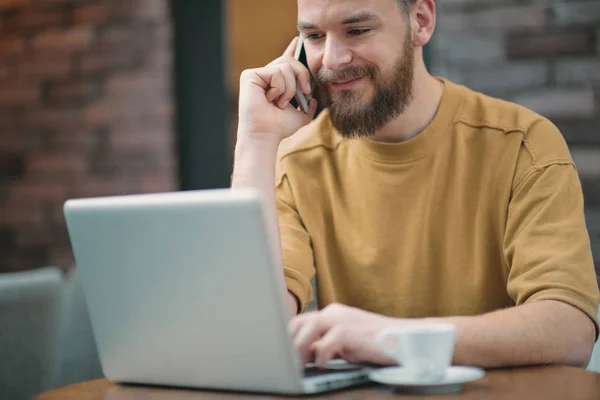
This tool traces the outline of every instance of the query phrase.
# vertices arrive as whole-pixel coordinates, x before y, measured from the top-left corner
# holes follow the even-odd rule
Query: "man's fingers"
[[[310,82],[311,77],[310,72],[306,66],[299,61],[292,59],[288,59],[284,62],[290,65],[294,72],[295,77],[299,83],[301,89],[304,94],[310,94],[312,90]]]
[[[252,71],[253,75],[251,79],[259,86],[266,90],[266,99],[270,102],[277,100],[277,106],[281,109],[285,110],[296,93],[296,74],[294,68],[288,63],[282,63],[258,69]]]
[[[267,90],[266,95],[267,100],[271,102],[281,96],[286,91],[286,80],[280,67],[272,66],[254,70],[255,77],[254,82],[264,89]]]
[[[292,58],[286,58],[282,57],[274,61],[270,66],[286,65],[286,64],[292,67],[295,77],[299,84],[301,89],[304,94],[310,94],[312,91],[311,82],[311,77],[310,72],[306,66],[299,61]]]
[[[294,71],[294,74],[299,83],[301,89],[304,94],[310,94],[312,90],[311,86],[311,82],[310,72],[308,68],[302,63],[294,58],[295,54],[295,49],[298,39],[297,37],[296,37],[282,56],[272,61],[268,66],[274,66],[284,64],[290,64]]]
[[[266,94],[266,97],[269,102],[272,102],[281,95],[281,89],[279,88],[272,88],[268,90]]]
[[[327,330],[327,325],[319,318],[315,318],[309,321],[308,321],[302,325],[294,339],[294,345],[305,364],[313,361],[313,357],[311,345],[323,335]]]
[[[286,49],[283,54],[283,56],[291,57],[292,58],[294,57],[297,45],[299,39],[297,35],[296,37],[294,37]]]
[[[315,320],[313,320],[306,323],[300,328],[295,337],[294,342],[294,346],[298,352],[302,360],[303,364],[305,364],[313,361],[313,356],[310,349],[310,345],[314,341],[320,337],[318,326]]]
[[[307,312],[297,315],[292,318],[288,324],[288,328],[291,334],[295,337],[299,331],[302,326],[307,322],[315,317],[318,313],[318,311],[310,311],[312,312]]]
[[[342,353],[344,342],[344,332],[342,326],[336,325],[328,331],[323,337],[312,344],[311,349],[315,357],[315,363],[320,367],[324,367],[326,363],[333,359],[336,354]]]
[[[293,68],[295,76],[299,83],[301,89],[304,94],[311,94],[312,90],[311,83],[311,79],[310,72],[305,65],[298,61],[294,60],[289,65]]]
[[[278,101],[278,105],[281,109],[285,109],[288,105],[290,100],[295,96],[296,90],[296,81],[293,69],[289,64],[282,64],[278,65],[279,70],[280,69],[285,82],[285,90],[280,96]]]

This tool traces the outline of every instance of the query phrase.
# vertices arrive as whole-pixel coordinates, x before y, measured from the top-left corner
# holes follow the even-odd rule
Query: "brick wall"
[[[433,72],[487,94],[520,103],[547,117],[559,126],[566,138],[582,179],[586,201],[588,223],[597,270],[600,274],[600,0],[439,0],[438,4],[438,26],[433,44]]]
[[[73,263],[61,206],[66,198],[174,190],[176,183],[173,143],[171,84],[171,35],[167,0],[0,0],[0,272],[29,269],[49,264],[67,268]]]

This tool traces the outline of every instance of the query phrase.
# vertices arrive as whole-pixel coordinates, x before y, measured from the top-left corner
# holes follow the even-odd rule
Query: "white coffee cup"
[[[456,326],[448,323],[410,323],[404,326],[383,329],[376,337],[377,344],[384,354],[392,358],[403,367],[403,372],[407,374],[410,378],[420,382],[431,383],[443,379],[446,371],[451,364],[456,340]]]

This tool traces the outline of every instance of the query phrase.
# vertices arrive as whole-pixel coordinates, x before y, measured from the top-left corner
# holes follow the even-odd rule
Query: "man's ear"
[[[414,46],[424,46],[430,41],[436,26],[436,6],[434,0],[417,0],[411,8],[410,13],[411,31]]]

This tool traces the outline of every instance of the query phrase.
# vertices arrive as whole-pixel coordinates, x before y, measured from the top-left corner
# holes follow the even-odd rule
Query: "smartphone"
[[[314,78],[311,73],[310,85],[311,83],[311,94],[305,95],[301,90],[297,82],[296,88],[295,101],[292,99],[291,104],[295,107],[299,107],[305,114],[309,113],[310,106],[310,102],[316,85]],[[308,66],[307,58],[303,40],[302,35],[299,35],[297,45],[295,51],[294,58],[302,63],[306,68],[310,70]]]

